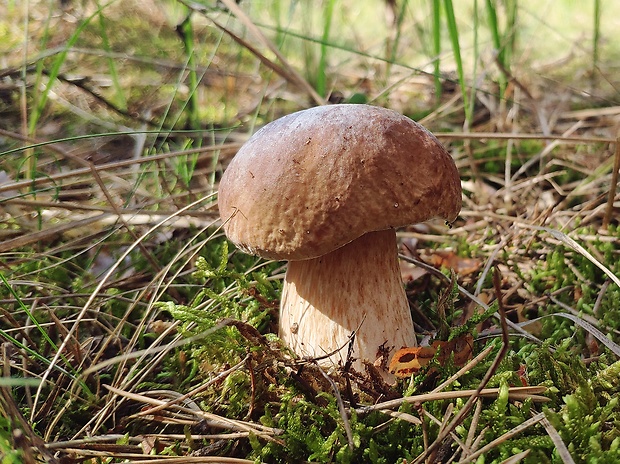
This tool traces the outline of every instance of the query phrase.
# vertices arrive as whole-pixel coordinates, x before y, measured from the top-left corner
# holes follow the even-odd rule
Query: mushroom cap
[[[461,185],[459,175],[452,157],[432,134],[414,121],[392,110],[367,105],[341,104],[316,107],[290,114],[268,124],[256,132],[240,149],[223,174],[218,191],[219,210],[225,232],[231,241],[248,253],[279,260],[304,260],[324,255],[352,241],[368,232],[398,227],[437,218],[452,222],[461,210]]]

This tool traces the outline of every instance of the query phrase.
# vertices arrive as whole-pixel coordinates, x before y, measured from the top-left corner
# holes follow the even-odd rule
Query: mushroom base
[[[394,380],[387,370],[390,354],[404,346],[415,346],[416,340],[411,314],[401,278],[397,253],[396,233],[392,228],[367,234],[327,255],[308,260],[289,262],[284,284],[280,310],[279,336],[300,356],[317,358],[336,352],[320,362],[325,365],[344,364],[347,360],[349,341],[355,331],[352,356],[355,360],[353,367],[363,372],[363,360],[376,364],[387,381]]]

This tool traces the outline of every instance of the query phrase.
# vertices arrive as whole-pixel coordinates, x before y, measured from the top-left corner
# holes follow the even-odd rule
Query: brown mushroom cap
[[[368,232],[398,227],[437,218],[453,222],[461,208],[461,183],[454,161],[436,138],[422,126],[395,111],[367,105],[342,104],[316,107],[291,114],[269,123],[253,135],[241,148],[224,173],[219,186],[219,209],[227,236],[243,251],[273,259],[300,260],[322,256],[352,241]]]

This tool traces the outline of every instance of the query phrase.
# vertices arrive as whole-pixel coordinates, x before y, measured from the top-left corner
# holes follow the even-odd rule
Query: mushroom
[[[436,218],[453,222],[461,209],[461,186],[458,171],[450,155],[430,132],[412,120],[394,111],[367,105],[340,104],[316,107],[287,115],[264,126],[243,145],[224,172],[219,188],[219,208],[225,233],[244,252],[278,260],[288,260],[280,307],[279,337],[299,355],[324,359],[322,364],[346,361],[348,343],[353,340],[354,367],[359,370],[365,360],[382,366],[385,380],[394,379],[387,371],[385,355],[390,349],[416,345],[414,326],[399,269],[395,228]]]

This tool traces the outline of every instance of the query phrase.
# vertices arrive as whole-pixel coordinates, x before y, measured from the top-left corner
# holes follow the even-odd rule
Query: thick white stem
[[[344,346],[344,348],[323,363],[344,363],[347,357],[348,340],[353,332],[359,328],[355,338],[353,356],[358,359],[353,367],[362,371],[362,359],[373,363],[382,355],[382,348],[399,349],[404,346],[415,346],[416,342],[412,319],[401,277],[398,263],[396,235],[393,228],[367,234],[327,255],[308,260],[289,262],[284,284],[280,313],[279,335],[298,355],[314,357],[322,356]],[[384,371],[384,378],[391,380],[391,376]]]

